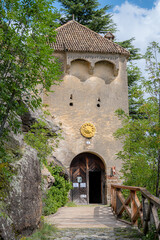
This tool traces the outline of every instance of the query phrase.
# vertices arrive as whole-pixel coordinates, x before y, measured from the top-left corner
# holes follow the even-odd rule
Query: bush
[[[48,169],[52,175],[55,179],[55,181],[54,185],[50,187],[50,188],[47,192],[46,196],[43,200],[43,201],[45,204],[44,208],[43,209],[43,213],[44,215],[48,215],[52,214],[56,212],[58,208],[63,206],[67,203],[68,199],[68,195],[69,191],[72,187],[71,183],[67,180],[66,181],[62,173],[62,168],[58,166],[54,166],[54,167],[49,166]]]
[[[153,224],[150,228],[149,232],[146,234],[147,235],[142,238],[144,240],[158,240],[158,235],[157,237],[156,229],[154,225]]]

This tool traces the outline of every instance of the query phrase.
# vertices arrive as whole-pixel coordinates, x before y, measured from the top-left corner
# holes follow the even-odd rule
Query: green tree
[[[142,74],[139,67],[137,65],[137,60],[143,59],[142,58],[142,56],[140,52],[140,49],[135,47],[133,43],[133,42],[135,39],[136,38],[131,38],[131,39],[120,42],[118,42],[118,44],[126,49],[130,52],[130,56],[128,60],[127,68],[128,78],[128,85],[129,105],[129,113],[132,118],[142,118],[143,116],[142,114],[138,112],[138,108],[142,105],[143,101],[143,93],[140,85],[139,84],[143,79]],[[135,62],[136,60],[136,64]]]
[[[153,103],[152,111],[155,118],[152,122],[152,127],[154,132],[154,136],[152,137],[156,137],[155,148],[156,148],[157,158],[157,173],[156,192],[156,196],[159,196],[160,192],[159,186],[160,182],[160,47],[158,43],[154,42],[152,42],[148,47],[145,55],[146,63],[146,69],[148,73],[149,77],[149,79],[145,82],[146,90],[150,95],[150,98]]]
[[[55,41],[55,34],[54,30],[56,26],[57,15],[52,5],[54,1],[50,0],[2,0],[0,3],[0,138],[4,137],[11,130],[16,133],[19,128],[20,130],[20,116],[26,112],[28,108],[34,109],[40,106],[41,102],[40,93],[44,88],[49,91],[51,85],[57,83],[59,80],[59,65],[57,61],[53,56],[53,50],[48,43]]]
[[[126,49],[130,52],[130,56],[128,60],[130,62],[134,60],[137,60],[142,58],[142,56],[140,52],[140,49],[135,47],[133,44],[133,42],[135,39],[136,38],[132,38],[121,42],[117,42],[119,45]]]
[[[139,114],[143,114],[143,118],[133,118],[124,113],[122,110],[118,110],[117,114],[122,121],[123,127],[117,130],[115,134],[116,138],[120,139],[123,143],[123,150],[117,154],[118,158],[122,159],[123,163],[122,171],[124,180],[126,184],[146,187],[154,194],[159,195],[160,169],[160,140],[159,136],[160,128],[160,63],[158,61],[160,54],[160,48],[157,43],[153,42],[148,48],[145,56],[147,65],[146,69],[148,72],[148,79],[143,79],[141,83],[144,94],[143,102],[137,110]]]
[[[108,31],[114,32],[116,30],[116,26],[113,22],[111,13],[106,13],[111,7],[110,5],[106,5],[105,7],[99,9],[100,4],[99,4],[97,0],[80,0],[82,1],[76,0],[58,0],[62,5],[63,8],[61,9],[63,18],[62,16],[61,19],[61,24],[63,24],[70,20],[72,20],[74,14],[74,16],[75,20],[83,25],[87,26],[87,27],[96,32],[101,33],[105,33]]]

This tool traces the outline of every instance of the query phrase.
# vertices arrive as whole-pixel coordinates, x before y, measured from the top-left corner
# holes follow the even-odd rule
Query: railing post
[[[143,218],[143,231],[145,235],[146,235],[146,234],[148,231],[148,222],[150,219],[150,209],[151,211],[150,206],[147,199],[142,195],[142,204]]]
[[[113,186],[112,190],[113,188],[112,197],[112,207],[114,212],[116,213],[116,190]]]
[[[113,209],[113,187],[111,185],[111,206]]]
[[[120,201],[119,197],[121,194],[121,189],[119,188],[117,189],[116,190],[116,211],[117,217],[119,217],[120,219],[121,215],[122,214],[118,214],[120,207],[121,209],[122,204],[121,199]]]
[[[133,218],[137,211],[137,207],[135,202],[136,192],[136,191],[131,190],[131,220],[132,224],[137,226],[138,224],[137,225],[137,220],[133,220]]]

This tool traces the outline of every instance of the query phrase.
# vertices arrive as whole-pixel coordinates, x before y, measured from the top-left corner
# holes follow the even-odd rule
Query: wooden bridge
[[[73,207],[64,207],[58,210],[56,214],[46,217],[45,220],[48,223],[56,225],[59,229],[59,231],[56,239],[64,239],[64,237],[69,236],[67,239],[93,239],[113,239],[142,239],[142,235],[147,233],[149,230],[151,225],[155,225],[157,233],[158,239],[160,239],[160,223],[158,215],[158,211],[160,207],[160,199],[159,199],[151,194],[144,188],[128,186],[118,185],[111,185],[111,208],[103,205],[89,205]],[[142,234],[139,229],[138,231],[138,227],[144,230]],[[105,237],[99,237],[103,235]]]
[[[158,238],[160,240],[160,223],[158,213],[159,213],[160,205],[160,199],[156,197],[149,192],[144,188],[127,186],[115,185],[111,185],[111,206],[115,215],[119,218],[121,218],[124,211],[127,213],[129,220],[130,218],[130,223],[135,226],[138,226],[138,219],[140,219],[140,223],[139,223],[143,229],[144,236],[149,231],[149,227],[152,225],[156,226],[155,227],[157,232]],[[126,191],[128,191],[128,196],[124,198],[125,192]]]

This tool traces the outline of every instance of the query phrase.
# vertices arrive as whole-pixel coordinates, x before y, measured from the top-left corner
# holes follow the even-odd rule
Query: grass
[[[48,237],[54,236],[55,232],[57,231],[56,227],[53,226],[45,223],[44,222],[43,226],[34,233],[29,237],[22,237],[21,240],[47,240],[50,238]]]
[[[67,202],[65,205],[65,207],[77,207],[77,204],[75,203],[70,201],[71,202]]]

